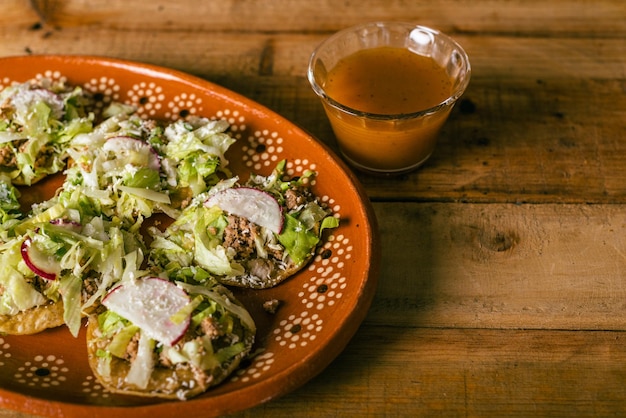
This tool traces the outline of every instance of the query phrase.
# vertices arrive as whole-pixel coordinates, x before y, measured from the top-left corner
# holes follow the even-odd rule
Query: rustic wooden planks
[[[390,188],[388,180],[361,175],[372,199],[399,199],[404,197],[421,201],[581,202],[615,203],[624,201],[626,186],[626,167],[622,162],[626,144],[621,139],[626,126],[626,95],[619,93],[623,91],[623,72],[626,65],[626,43],[620,39],[564,39],[479,37],[459,36],[471,56],[473,75],[462,106],[457,107],[441,135],[440,143],[426,169],[407,176]],[[207,38],[207,43],[197,41],[198,34],[170,33],[121,32],[83,28],[54,29],[47,37],[42,29],[6,33],[0,47],[0,55],[23,54],[25,50],[43,54],[89,54],[113,56],[157,64],[186,71],[223,85],[262,103],[306,129],[334,148],[334,138],[320,105],[307,83],[305,74],[308,55],[323,36],[305,35],[229,34]],[[138,41],[128,43],[129,37]]]
[[[304,387],[285,397],[237,415],[243,417],[338,416],[404,416],[526,417],[531,416],[619,416],[626,393],[622,383],[626,377],[626,351],[623,332],[521,331],[398,328],[364,326],[344,353],[325,372]]]
[[[471,2],[460,0],[445,0],[434,2],[416,2],[377,0],[368,0],[355,3],[348,0],[322,0],[313,2],[293,0],[284,0],[267,2],[251,0],[191,1],[93,0],[6,0],[1,7],[14,12],[9,15],[0,14],[0,24],[7,23],[12,25],[28,23],[34,11],[46,24],[57,27],[88,26],[123,30],[204,32],[235,32],[240,33],[263,32],[328,32],[366,21],[390,19],[416,21],[450,32],[504,34],[520,35],[525,33],[537,36],[575,36],[620,37],[626,33],[623,5],[611,0],[594,1],[592,6],[585,0],[530,1],[518,0],[513,1],[483,0]]]
[[[334,138],[319,103],[304,77],[310,51],[330,33],[357,23],[380,19],[411,20],[446,31],[466,46],[473,68],[471,85],[443,131],[437,151],[422,170],[392,180],[359,174],[378,214],[383,252],[379,289],[367,319],[347,350],[323,374],[296,392],[236,416],[440,416],[613,416],[623,414],[626,396],[623,383],[626,378],[626,287],[624,273],[626,250],[626,140],[626,4],[620,0],[487,0],[397,1],[377,0],[179,1],[108,0],[6,0],[0,3],[0,56],[31,54],[88,54],[113,56],[171,67],[211,80],[260,102],[299,125],[336,150]],[[0,417],[23,418],[29,415],[0,410]]]
[[[600,330],[626,330],[626,284],[623,266],[626,260],[626,207],[622,205],[574,205],[552,204],[530,205],[401,203],[376,203],[380,227],[384,260],[378,289],[368,322],[378,326],[386,324],[402,327],[470,328]]]

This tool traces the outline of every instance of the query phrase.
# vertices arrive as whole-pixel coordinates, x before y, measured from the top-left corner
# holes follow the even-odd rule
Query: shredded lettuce
[[[126,382],[134,385],[141,389],[145,389],[148,384],[154,368],[154,359],[153,352],[156,342],[149,337],[145,333],[140,331],[140,335],[136,359],[131,363],[131,367],[126,377]]]
[[[113,285],[125,277],[142,274],[139,267],[143,261],[142,250],[144,246],[138,236],[122,229],[121,222],[97,214],[98,208],[91,199],[84,197],[81,187],[61,193],[46,203],[34,208],[32,216],[20,221],[13,229],[16,235],[11,242],[0,246],[0,262],[5,261],[1,268],[6,271],[1,275],[12,282],[0,284],[10,290],[2,295],[4,310],[15,313],[49,301],[62,299],[64,308],[64,320],[73,335],[77,335],[82,318],[87,310],[95,306]],[[27,237],[29,241],[29,259],[35,266],[55,276],[56,280],[43,280],[41,288],[37,290],[30,284],[35,274],[22,259],[21,244]],[[83,300],[83,280],[91,280],[89,297]]]
[[[234,303],[229,299],[205,286],[194,285],[186,284],[188,283],[177,282],[177,284],[190,294],[193,295],[197,294],[206,296],[230,313],[240,319],[242,323],[245,327],[253,332],[256,332],[256,326],[254,321],[249,312],[245,308]]]
[[[283,230],[278,237],[279,242],[282,244],[289,255],[296,264],[300,264],[305,261],[307,257],[312,253],[319,242],[319,237],[309,229],[299,220],[292,215],[286,214]]]
[[[84,93],[80,88],[69,89],[60,83],[54,84],[43,80],[39,85],[28,82],[7,87],[1,92],[0,101],[3,105],[3,120],[0,124],[0,141],[6,144],[5,152],[12,152],[15,157],[15,165],[10,172],[11,179],[18,179],[28,186],[35,180],[49,174],[60,172],[64,169],[67,156],[66,149],[68,144],[75,136],[93,130],[93,116],[87,109]]]
[[[331,216],[326,216],[322,221],[320,229],[320,236],[324,230],[327,229],[332,229],[336,228],[340,225],[340,221],[338,218]]]
[[[77,337],[80,328],[82,315],[81,312],[81,297],[82,281],[80,277],[69,274],[59,278],[60,286],[59,291],[62,297],[64,308],[64,321],[73,336]]]
[[[215,360],[219,365],[237,356],[246,350],[246,345],[242,342],[241,342],[219,349],[214,355]]]
[[[124,186],[131,188],[139,188],[149,190],[155,187],[159,184],[160,180],[159,172],[153,169],[145,167],[141,167],[135,171],[129,171],[126,175],[123,180]],[[170,203],[168,198],[166,203]]]
[[[215,121],[202,118],[195,118],[186,121],[180,120],[168,125],[163,132],[168,144],[164,147],[164,152],[168,159],[172,160],[177,172],[178,187],[189,187],[195,195],[200,194],[219,181],[217,174],[218,169],[225,169],[228,163],[225,154],[228,149],[236,140],[225,132],[230,125],[224,120]]]
[[[140,331],[140,328],[131,324],[124,327],[116,333],[110,343],[107,345],[106,350],[114,356],[119,358],[123,358],[127,350],[128,345],[136,333]]]
[[[11,184],[10,179],[5,176],[0,177],[0,210],[6,213],[16,211],[20,209],[20,204],[18,199],[20,196],[20,192]]]
[[[106,310],[98,315],[97,314],[98,329],[105,335],[112,335],[117,329],[125,327],[129,323],[125,319],[118,314],[110,310]]]
[[[0,239],[7,240],[9,236],[13,234],[12,230],[23,216],[20,210],[20,205],[19,200],[20,194],[17,188],[12,185],[10,179],[5,176],[0,176]]]
[[[200,296],[194,298],[187,304],[170,318],[170,320],[172,323],[177,325],[183,322],[190,317],[193,311],[199,306],[202,301],[202,297]]]
[[[13,239],[0,255],[0,286],[4,290],[0,295],[0,314],[5,315],[14,315],[18,313],[46,303],[48,299],[34,288],[26,279],[24,275],[18,269],[18,265],[22,262],[20,252],[21,240],[17,239]]]

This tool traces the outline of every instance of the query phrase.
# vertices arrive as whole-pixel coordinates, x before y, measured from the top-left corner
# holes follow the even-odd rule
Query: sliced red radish
[[[78,222],[74,221],[64,218],[58,218],[50,220],[50,224],[62,227],[74,231],[79,231],[82,229],[82,225]]]
[[[270,194],[262,190],[249,187],[238,187],[223,190],[209,197],[205,202],[205,206],[209,207],[213,206],[217,206],[224,211],[237,216],[243,217],[260,226],[267,228],[278,235],[282,231],[283,221],[282,209],[277,200]]]
[[[155,149],[149,144],[139,139],[127,136],[116,136],[107,139],[103,146],[103,150],[107,152],[112,152],[116,155],[116,159],[120,159],[124,163],[129,163],[136,166],[147,167],[153,170],[160,170],[160,161],[159,156]]]
[[[23,90],[21,90],[12,98],[13,104],[16,108],[25,111],[30,109],[33,103],[44,102],[50,109],[54,118],[58,119],[62,118],[64,111],[64,102],[62,97],[48,89],[36,87]]]
[[[190,299],[186,292],[171,282],[157,277],[147,277],[119,285],[108,293],[102,301],[104,306],[141,328],[147,336],[168,346],[175,345],[184,335],[190,325],[190,314],[175,322],[171,319],[189,303]]]
[[[60,272],[60,267],[58,261],[51,256],[49,256],[41,252],[33,243],[31,238],[27,236],[22,243],[21,248],[21,252],[22,258],[29,269],[38,276],[51,281],[56,280]]]

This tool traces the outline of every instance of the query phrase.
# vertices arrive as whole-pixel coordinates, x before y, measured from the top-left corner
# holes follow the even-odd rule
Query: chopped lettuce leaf
[[[244,326],[253,332],[256,332],[256,326],[254,320],[246,309],[230,301],[229,299],[205,286],[194,285],[178,282],[176,283],[191,295],[204,295],[232,314],[239,318]]]
[[[285,213],[285,220],[282,233],[278,236],[279,242],[284,246],[286,251],[295,263],[299,264],[305,261],[307,257],[312,253],[319,242],[319,237],[313,232],[307,229],[303,223],[293,216]]]
[[[224,169],[228,163],[224,155],[228,149],[236,140],[224,132],[229,128],[229,123],[223,120],[215,121],[202,118],[197,118],[190,120],[179,120],[167,126],[163,132],[168,142],[164,148],[164,152],[167,158],[172,160],[176,167],[178,187],[189,187],[195,195],[204,192],[210,186],[218,182],[219,178],[215,175],[218,169]]]
[[[80,328],[82,315],[81,308],[81,297],[82,281],[80,277],[69,274],[63,276],[59,279],[60,283],[59,291],[63,299],[64,311],[64,321],[73,336],[77,337]]]
[[[31,308],[45,304],[48,300],[25,280],[23,275],[4,263],[0,269],[0,285],[4,290],[0,295],[0,315],[14,315],[20,312],[25,311]]]
[[[322,221],[320,229],[320,234],[326,229],[333,229],[338,227],[341,221],[337,218],[332,216],[325,217]]]
[[[114,356],[119,358],[123,358],[127,350],[128,345],[131,340],[140,329],[136,326],[131,324],[126,326],[116,333],[110,343],[107,345],[106,350]]]
[[[132,363],[129,371],[126,377],[126,382],[132,384],[141,389],[145,389],[148,384],[154,368],[154,360],[153,351],[156,343],[143,332],[140,332],[140,336],[139,341],[137,355]]]

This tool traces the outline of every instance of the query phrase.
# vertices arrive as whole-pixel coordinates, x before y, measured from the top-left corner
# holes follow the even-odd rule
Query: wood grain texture
[[[626,376],[624,333],[602,332],[534,331],[504,331],[443,329],[415,329],[387,327],[365,327],[346,350],[324,373],[299,390],[282,398],[234,416],[241,417],[338,416],[404,416],[452,416],[482,417],[573,416],[582,417],[619,416],[614,412],[621,410],[626,391],[621,383]]]
[[[626,151],[626,144],[621,139],[626,127],[626,100],[623,72],[626,65],[626,45],[622,39],[550,39],[459,36],[458,40],[466,46],[474,68],[470,86],[442,132],[439,144],[427,167],[403,179],[390,189],[388,179],[360,175],[372,199],[381,200],[408,198],[419,201],[524,202],[624,203],[626,170],[621,157]],[[308,56],[324,36],[310,35],[227,34],[199,43],[198,36],[185,33],[167,33],[114,32],[100,29],[74,28],[44,34],[45,29],[28,30],[26,37],[16,33],[11,41],[0,44],[0,55],[18,55],[27,52],[41,54],[95,54],[136,60],[182,70],[215,82],[260,102],[304,128],[337,151],[334,137],[320,104],[305,78]],[[4,35],[4,39],[11,39],[12,32]]]
[[[556,205],[432,204],[397,203],[375,204],[383,240],[383,262],[378,291],[369,318],[370,322],[379,326],[387,324],[404,327],[476,328],[598,330],[626,330],[626,278],[623,267],[626,260],[626,211],[623,205]]]
[[[383,253],[379,287],[368,317],[344,353],[314,380],[289,395],[233,416],[242,417],[354,416],[467,416],[471,417],[586,416],[623,416],[626,403],[626,276],[626,54],[626,3],[621,0],[442,0],[438,1],[366,0],[276,0],[167,1],[123,0],[6,0],[0,3],[0,56],[32,54],[82,54],[110,56],[175,68],[217,83],[257,101],[309,131],[334,150],[338,151],[330,126],[304,75],[312,49],[331,33],[350,25],[375,20],[407,20],[444,30],[460,42],[469,54],[473,70],[471,84],[442,132],[436,152],[422,169],[394,179],[357,174],[374,204],[380,227]],[[31,418],[28,414],[0,410],[1,418]]]
[[[559,0],[547,2],[539,0],[514,1],[482,0],[471,2],[455,0],[409,2],[402,0],[365,0],[357,3],[347,0],[324,0],[314,1],[282,0],[266,2],[250,0],[194,1],[92,0],[9,0],[4,8],[27,8],[36,10],[45,24],[55,27],[89,26],[123,30],[136,29],[145,31],[224,32],[246,33],[251,32],[329,32],[366,21],[379,20],[400,20],[417,21],[448,32],[506,34],[532,34],[536,36],[569,36],[620,37],[626,33],[625,10],[618,2],[607,0],[595,1],[592,5],[586,0]],[[0,23],[15,24],[24,22],[1,18]]]
[[[622,383],[626,377],[626,351],[623,332],[580,332],[568,331],[445,329],[374,326],[365,324],[346,349],[324,372],[304,386],[281,398],[269,400],[265,404],[230,416],[244,418],[334,416],[384,417],[443,416],[496,417],[527,417],[530,411],[535,416],[569,416],[586,417],[619,416],[626,393]],[[1,418],[36,418],[31,414],[0,410]]]

